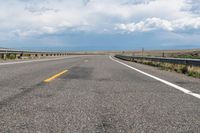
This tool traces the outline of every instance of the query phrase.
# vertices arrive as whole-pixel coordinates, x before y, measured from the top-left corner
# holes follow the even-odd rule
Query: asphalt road
[[[109,56],[77,56],[77,57],[55,60],[27,62],[16,64],[0,64],[0,132],[5,133],[11,132],[16,133],[30,132],[33,133],[57,133],[61,132],[66,133],[124,133],[159,132],[157,133],[166,132],[172,133],[175,132],[190,132],[200,133],[200,99],[192,95],[183,92],[173,87],[123,65],[109,58]],[[200,80],[189,77],[179,74],[171,72],[159,70],[156,68],[130,62],[120,61],[126,64],[147,73],[179,86],[184,88],[196,94],[200,94]],[[67,69],[65,73],[56,77],[55,75]],[[49,82],[43,82],[53,76],[55,77]]]

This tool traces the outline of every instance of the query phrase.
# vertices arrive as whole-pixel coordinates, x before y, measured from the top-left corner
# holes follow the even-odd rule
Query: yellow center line
[[[57,78],[67,72],[69,71],[67,70],[65,70],[61,72],[43,81],[47,83],[50,82],[56,78]]]

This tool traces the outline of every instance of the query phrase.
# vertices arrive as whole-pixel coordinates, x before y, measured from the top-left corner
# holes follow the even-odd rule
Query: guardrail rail
[[[115,55],[115,57],[123,60],[130,61],[134,61],[134,59],[140,59],[152,61],[157,62],[171,63],[176,64],[180,64],[190,66],[196,66],[200,67],[200,59],[194,59],[178,58],[173,58],[157,57],[150,57],[134,56],[119,55]]]

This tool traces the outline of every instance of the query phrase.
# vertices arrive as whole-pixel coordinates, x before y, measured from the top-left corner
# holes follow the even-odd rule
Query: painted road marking
[[[65,70],[61,72],[43,81],[47,83],[50,82],[55,79],[67,72],[69,71],[67,70]]]
[[[14,62],[0,63],[0,66],[6,65],[19,64],[25,63],[38,62],[51,61],[57,60],[68,59],[77,57],[81,57],[79,56],[74,56],[70,57],[66,57],[60,58],[46,59],[40,59],[34,60],[24,61]]]
[[[115,59],[110,56],[109,56],[111,60],[112,60],[127,67],[136,71],[147,76],[159,81],[165,84],[178,90],[184,92],[184,93],[195,97],[200,99],[200,94],[194,93],[191,91],[177,85],[170,82],[157,77],[142,71],[138,69],[128,65]]]

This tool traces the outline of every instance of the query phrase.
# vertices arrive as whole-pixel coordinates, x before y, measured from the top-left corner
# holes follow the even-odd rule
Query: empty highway
[[[200,79],[196,79],[172,72],[164,71],[157,68],[120,60],[110,56],[77,56],[55,59],[48,59],[23,62],[0,63],[0,132],[5,133],[50,133],[48,132],[57,133],[125,133],[167,132],[171,133],[176,132],[192,132],[196,133],[200,132]]]

